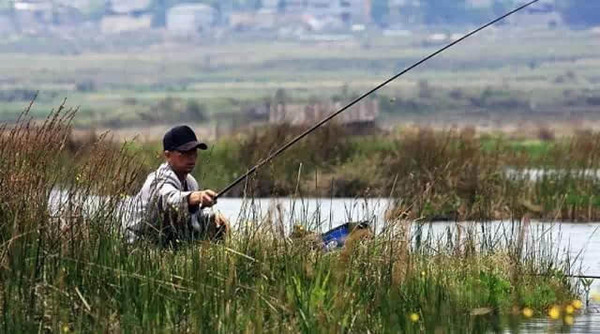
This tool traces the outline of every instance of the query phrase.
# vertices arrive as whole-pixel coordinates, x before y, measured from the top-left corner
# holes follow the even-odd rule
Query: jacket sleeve
[[[177,183],[179,181],[167,176],[165,177],[161,177],[156,179],[155,187],[152,187],[155,193],[150,196],[156,198],[160,208],[163,210],[171,210],[179,214],[187,215],[189,212],[188,198],[192,191],[184,191],[180,190]]]
[[[164,182],[158,189],[158,194],[164,207],[168,207],[177,211],[188,211],[189,209],[188,198],[192,191],[182,191],[178,189],[172,184],[168,182]]]
[[[198,232],[202,233],[207,227],[206,227],[210,222],[214,221],[215,216],[211,209],[200,209],[199,205],[195,206],[190,206],[189,211],[192,217],[192,227]],[[193,176],[189,175],[187,181],[190,188],[189,189],[193,191],[197,191],[200,190],[200,186]]]
[[[199,186],[197,182],[193,176],[189,175],[188,176],[187,180],[189,188],[191,192],[199,190]],[[188,206],[188,210],[190,214],[195,214],[199,212],[200,210],[200,204],[196,205]]]

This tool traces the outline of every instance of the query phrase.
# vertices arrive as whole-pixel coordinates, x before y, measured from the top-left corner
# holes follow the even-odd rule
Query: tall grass
[[[525,215],[542,219],[557,220],[592,221],[600,218],[600,204],[597,200],[600,188],[600,169],[598,135],[593,133],[581,133],[571,137],[543,144],[544,154],[539,154],[537,147],[522,148],[516,147],[508,140],[501,137],[490,140],[480,137],[472,130],[434,132],[426,129],[419,129],[416,134],[406,134],[397,141],[396,147],[381,166],[388,180],[397,175],[397,197],[403,200],[399,208],[407,210],[402,204],[417,202],[409,211],[413,217],[445,218],[455,220],[521,218]]]
[[[43,123],[35,124],[24,119],[12,127],[3,129],[0,148],[2,202],[0,208],[0,306],[2,331],[7,332],[118,332],[416,332],[485,332],[517,327],[521,319],[517,312],[524,307],[532,308],[539,316],[551,305],[569,303],[577,289],[566,276],[571,263],[559,261],[549,245],[527,234],[527,226],[516,222],[507,230],[495,232],[478,226],[449,229],[441,234],[430,233],[430,228],[404,219],[391,219],[377,235],[353,235],[343,250],[327,252],[310,240],[287,238],[281,220],[253,221],[251,212],[240,218],[242,225],[222,244],[192,243],[176,250],[162,249],[150,243],[127,244],[121,237],[120,198],[135,189],[143,168],[126,147],[116,147],[100,139],[85,150],[79,150],[75,159],[65,153],[73,112],[61,107]],[[57,186],[68,194],[54,208],[48,198]]]

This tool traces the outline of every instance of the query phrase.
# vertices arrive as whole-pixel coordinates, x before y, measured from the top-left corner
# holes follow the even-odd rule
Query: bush
[[[297,187],[298,174],[300,165],[304,166],[301,172],[305,175],[310,175],[312,170],[318,168],[326,171],[331,168],[332,163],[337,164],[349,158],[351,154],[351,147],[341,126],[330,124],[318,129],[285,152],[283,157],[274,160],[257,173],[258,188],[263,190],[270,190],[271,193],[260,192],[255,195],[262,196],[276,194],[285,195],[293,192]],[[249,168],[257,163],[308,128],[286,124],[282,124],[251,131],[250,135],[245,138],[240,146],[238,163]]]

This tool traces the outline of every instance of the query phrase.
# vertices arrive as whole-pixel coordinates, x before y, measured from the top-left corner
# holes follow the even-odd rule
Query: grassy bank
[[[541,242],[527,232],[527,223],[515,222],[511,232],[476,234],[474,230],[447,231],[446,238],[437,240],[429,235],[425,226],[413,229],[409,220],[391,218],[383,232],[373,235],[355,235],[342,251],[325,252],[308,239],[291,239],[282,234],[283,229],[277,222],[253,221],[250,213],[228,240],[221,244],[198,243],[183,245],[177,249],[161,249],[147,243],[127,244],[121,239],[118,203],[123,194],[134,190],[145,169],[129,146],[117,150],[101,139],[86,150],[78,150],[74,161],[67,152],[72,113],[63,110],[51,115],[42,126],[23,123],[10,130],[5,130],[0,138],[0,190],[3,200],[0,206],[0,307],[3,332],[95,332],[99,331],[152,332],[170,331],[187,332],[416,332],[485,332],[518,327],[523,319],[532,316],[544,316],[550,310],[572,304],[577,288],[566,276],[574,263],[557,260],[551,242]],[[50,211],[49,193],[56,185],[66,190],[73,199]],[[79,200],[103,193],[94,215],[84,215],[78,206]],[[552,324],[558,328],[573,321],[571,314]]]
[[[122,331],[281,332],[337,332],[341,331],[414,332],[441,330],[452,332],[486,332],[517,326],[525,320],[521,310],[531,309],[537,317],[543,317],[553,305],[569,305],[574,298],[574,288],[562,274],[565,270],[561,265],[518,259],[511,249],[482,249],[468,240],[453,247],[415,248],[406,234],[385,234],[357,244],[341,252],[327,253],[258,229],[242,229],[223,245],[195,244],[175,252],[155,249],[152,245],[125,246],[118,236],[107,234],[104,229],[109,221],[89,221],[104,228],[91,228],[87,237],[48,240],[36,233],[12,242],[2,278],[2,308],[4,332],[30,332],[42,328],[52,331]],[[529,252],[532,259],[538,256]]]

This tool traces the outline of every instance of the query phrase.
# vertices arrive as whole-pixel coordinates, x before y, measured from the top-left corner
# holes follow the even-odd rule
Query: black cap
[[[206,144],[202,142],[198,142],[196,135],[190,127],[183,125],[181,126],[177,126],[171,129],[164,135],[163,140],[163,147],[165,151],[178,151],[182,152],[189,151],[193,149],[200,149],[205,150],[208,148]]]

